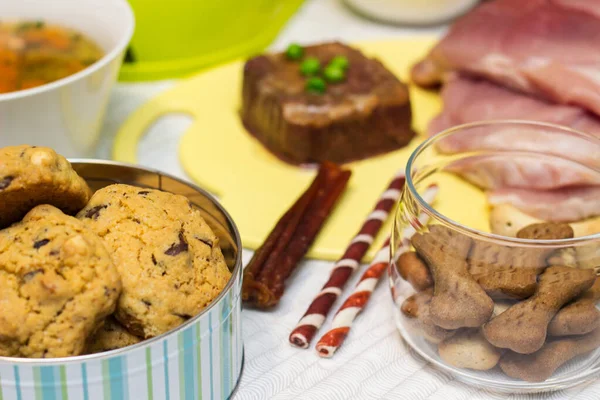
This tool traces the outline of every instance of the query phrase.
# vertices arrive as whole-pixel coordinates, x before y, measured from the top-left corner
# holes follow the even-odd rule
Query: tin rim
[[[197,315],[175,328],[158,336],[130,346],[105,352],[67,357],[43,358],[0,357],[0,362],[7,362],[15,364],[41,365],[52,364],[62,364],[77,363],[117,356],[127,352],[143,348],[164,340],[197,322],[206,314],[219,304],[224,297],[229,293],[237,279],[241,279],[242,259],[242,244],[238,229],[232,217],[220,203],[215,196],[191,182],[153,168],[128,163],[109,160],[77,158],[69,158],[68,162],[79,164],[111,165],[133,169],[154,174],[171,179],[196,191],[207,198],[224,216],[229,226],[237,249],[232,276],[222,291],[210,304]]]

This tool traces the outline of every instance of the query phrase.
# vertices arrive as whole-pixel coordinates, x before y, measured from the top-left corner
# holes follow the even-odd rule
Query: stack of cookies
[[[600,346],[600,313],[594,304],[600,299],[600,282],[594,269],[580,268],[572,248],[508,246],[486,239],[475,238],[440,225],[432,225],[427,233],[416,234],[412,239],[413,251],[404,254],[398,258],[397,264],[400,275],[417,291],[403,302],[401,310],[413,328],[428,341],[437,345],[440,358],[454,367],[478,370],[489,370],[498,366],[509,377],[535,382],[547,380],[559,367],[577,356],[590,352]],[[575,235],[568,224],[537,223],[521,229],[516,236],[522,239],[540,240],[569,239]]]
[[[220,248],[218,239],[197,210],[185,197],[161,191],[120,184],[111,185],[92,193],[85,180],[78,176],[66,159],[48,148],[22,145],[0,149],[0,356],[39,358],[64,357],[106,351],[131,345],[167,332],[198,314],[220,294],[231,277]]]

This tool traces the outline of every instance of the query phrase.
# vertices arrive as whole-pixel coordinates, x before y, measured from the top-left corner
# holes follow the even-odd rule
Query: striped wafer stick
[[[333,304],[340,295],[351,274],[358,268],[361,260],[371,245],[393,207],[399,198],[405,181],[405,175],[404,170],[400,170],[394,177],[386,189],[379,198],[373,210],[367,217],[360,230],[350,242],[343,255],[335,264],[328,280],[311,303],[305,313],[289,336],[289,340],[292,345],[302,348],[307,348],[310,342],[323,323]]]
[[[332,329],[325,333],[317,343],[316,348],[319,355],[323,357],[332,357],[335,352],[343,343],[350,330],[353,321],[366,305],[379,280],[389,263],[389,237],[378,252],[369,267],[361,277],[354,291],[347,299],[337,312],[332,321]],[[415,228],[409,226],[404,230],[403,239],[398,251],[400,253],[410,250],[410,239],[416,232]],[[430,185],[423,194],[423,198],[429,203],[433,201],[438,190],[437,185]],[[422,214],[417,221],[414,221],[417,225],[426,224],[428,219],[426,215]]]

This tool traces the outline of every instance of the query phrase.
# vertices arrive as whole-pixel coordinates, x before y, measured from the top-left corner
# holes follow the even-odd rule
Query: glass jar
[[[536,220],[536,225],[515,226],[516,238],[491,232],[488,206],[481,188],[499,181],[515,185],[544,187],[544,182],[526,173],[537,168],[559,168],[564,179],[585,179],[600,182],[600,141],[592,136],[556,125],[526,121],[487,121],[457,126],[433,136],[420,145],[410,157],[406,171],[407,179],[396,213],[392,231],[389,275],[396,325],[404,341],[422,357],[437,367],[472,385],[502,392],[538,392],[564,389],[598,377],[600,369],[600,313],[594,304],[600,297],[600,279],[596,282],[597,269],[600,265],[600,228],[577,238],[569,224],[545,224]],[[464,152],[450,153],[457,143],[467,144]],[[431,204],[432,184],[438,185],[436,197]],[[521,183],[513,174],[520,171]]]

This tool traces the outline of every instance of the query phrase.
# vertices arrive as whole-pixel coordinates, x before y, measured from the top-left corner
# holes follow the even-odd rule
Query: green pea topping
[[[330,61],[329,66],[335,66],[345,71],[347,70],[349,66],[349,62],[346,56],[336,56]]]
[[[331,64],[326,67],[324,71],[324,75],[325,79],[329,82],[335,83],[343,81],[346,78],[345,73],[343,69],[337,66]]]
[[[298,60],[302,58],[304,53],[304,49],[299,45],[294,43],[289,45],[286,51],[286,57],[291,60]]]
[[[311,93],[319,94],[323,94],[324,93],[326,89],[326,85],[325,81],[321,78],[317,77],[312,77],[306,80],[306,90]]]
[[[320,70],[321,66],[319,60],[313,57],[309,57],[302,62],[300,68],[301,73],[306,76],[313,76],[318,74]]]

